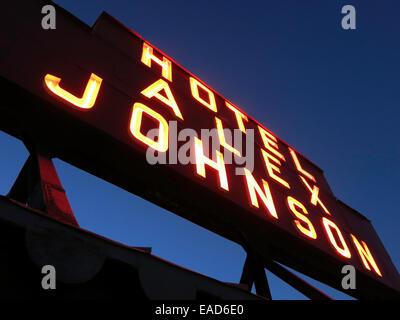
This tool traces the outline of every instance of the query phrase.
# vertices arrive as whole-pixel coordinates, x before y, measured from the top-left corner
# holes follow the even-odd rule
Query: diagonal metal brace
[[[303,294],[307,297],[312,300],[333,300],[332,298],[323,292],[313,286],[306,281],[299,277],[295,274],[282,266],[276,262],[271,260],[265,260],[265,266],[268,270],[294,288]]]
[[[49,216],[62,222],[78,227],[80,227],[74,215],[53,163],[50,158],[42,155],[38,152],[34,151],[29,156],[7,196],[12,199],[25,204],[33,208],[43,211]]]
[[[267,278],[266,275],[265,270],[263,266],[257,258],[253,255],[248,253],[245,262],[240,280],[240,284],[245,284],[250,292],[254,282],[257,294],[264,297],[268,299],[272,299]]]

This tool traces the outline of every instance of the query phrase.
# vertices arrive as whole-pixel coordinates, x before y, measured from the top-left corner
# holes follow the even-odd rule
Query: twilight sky
[[[323,169],[335,196],[362,213],[371,220],[397,268],[400,269],[400,219],[398,207],[400,171],[398,167],[400,156],[399,102],[400,44],[398,40],[400,3],[394,0],[366,1],[281,0],[277,1],[206,1],[59,0],[55,1],[86,23],[92,25],[103,9],[129,27],[264,125]],[[125,244],[135,246],[152,246],[154,254],[180,265],[223,281],[238,282],[245,257],[241,247],[156,206],[69,165],[58,160],[54,160],[60,177],[80,225],[84,228]],[[6,151],[1,158],[0,194],[6,194],[28,155],[22,143],[0,132],[0,147]],[[301,299],[305,298],[268,272],[273,299]],[[341,26],[341,7],[347,4],[354,4],[357,14],[357,30],[343,30]],[[310,281],[334,298],[346,298],[345,294]]]

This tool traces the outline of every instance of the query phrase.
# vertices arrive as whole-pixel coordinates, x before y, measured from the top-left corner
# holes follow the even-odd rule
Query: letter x
[[[310,192],[311,192],[312,195],[311,200],[310,202],[315,206],[319,203],[323,209],[327,214],[331,215],[327,208],[325,206],[319,198],[318,196],[319,194],[319,189],[315,184],[313,188],[311,188],[311,187],[307,182],[304,177],[300,176],[300,177],[302,181]]]

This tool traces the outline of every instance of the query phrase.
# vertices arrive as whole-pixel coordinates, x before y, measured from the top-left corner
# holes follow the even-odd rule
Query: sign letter
[[[141,62],[151,68],[151,65],[152,61],[153,61],[162,67],[162,76],[168,80],[172,82],[172,65],[170,61],[167,58],[163,57],[162,60],[156,57],[153,53],[153,48],[145,42],[143,44],[143,48],[142,53]]]
[[[371,253],[369,249],[364,241],[362,241],[361,240],[362,246],[355,236],[351,234],[352,239],[356,247],[360,257],[364,265],[367,270],[371,270],[370,265],[371,265],[375,272],[381,277],[382,277],[382,275]]]
[[[135,103],[133,107],[130,126],[130,130],[133,136],[147,145],[152,148],[160,152],[164,152],[168,150],[168,139],[169,129],[168,124],[164,117],[150,108],[143,104],[139,103]],[[157,121],[159,123],[158,140],[156,141],[150,138],[145,135],[140,131],[142,122],[143,114],[146,114]]]
[[[246,129],[244,125],[243,120],[248,121],[248,117],[231,104],[227,102],[225,102],[226,106],[235,113],[235,115],[239,129],[244,133],[246,133]]]
[[[168,83],[161,79],[159,79],[159,80],[155,82],[141,92],[144,95],[148,98],[150,98],[154,97],[158,99],[165,104],[172,108],[172,109],[177,117],[183,120],[183,117],[178,106],[169,86],[168,87]],[[162,90],[164,90],[166,97],[159,93]]]
[[[351,254],[340,230],[335,223],[330,220],[323,217],[323,225],[331,243],[338,253],[345,257],[346,258],[350,258]],[[339,246],[332,232],[334,229],[342,245],[342,247]]]
[[[190,77],[190,84],[192,96],[198,101],[205,106],[211,110],[215,112],[217,112],[215,97],[212,91],[205,86],[193,77]],[[199,87],[204,91],[207,93],[209,101],[204,100],[199,94]]]
[[[228,191],[229,189],[226,171],[223,157],[222,152],[216,151],[217,158],[216,162],[210,159],[204,155],[203,146],[202,141],[196,137],[194,137],[195,145],[196,169],[198,174],[204,178],[206,178],[205,165],[206,164],[211,167],[218,171],[220,183],[220,187]]]
[[[243,168],[245,173],[246,180],[250,197],[251,203],[255,207],[259,208],[258,200],[257,195],[259,196],[271,215],[278,220],[278,217],[272,197],[269,187],[268,183],[262,179],[264,189],[264,193],[261,188],[256,181],[251,173],[247,168]]]
[[[88,82],[85,89],[83,96],[79,98],[65,90],[60,87],[59,84],[62,79],[47,73],[44,80],[46,85],[51,92],[72,104],[82,109],[89,109],[93,107],[95,103],[102,81],[102,79],[93,73],[92,73]]]
[[[290,209],[295,216],[303,222],[307,224],[308,228],[303,227],[299,220],[295,220],[296,227],[304,234],[309,237],[313,239],[316,239],[317,237],[315,229],[312,224],[310,220],[304,215],[309,213],[307,211],[303,204],[292,197],[289,196],[287,199],[287,203],[288,203]],[[303,213],[299,212],[296,207],[300,208],[301,209]]]

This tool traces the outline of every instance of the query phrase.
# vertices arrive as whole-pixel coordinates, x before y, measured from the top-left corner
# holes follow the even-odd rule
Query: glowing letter
[[[289,206],[290,209],[296,217],[307,224],[308,228],[303,227],[300,222],[299,220],[294,220],[295,223],[298,229],[304,234],[309,237],[313,239],[316,239],[317,237],[315,229],[312,224],[310,220],[304,215],[308,213],[306,209],[302,203],[292,197],[288,196],[287,198],[287,202]],[[298,211],[296,207],[300,208],[301,209],[304,214],[303,214],[302,213]]]
[[[271,155],[266,152],[265,150],[261,149],[262,152],[269,176],[280,183],[285,186],[285,187],[290,189],[290,185],[284,180],[280,177],[275,174],[274,171],[280,173],[280,169],[269,161],[271,160],[276,163],[276,164],[281,165],[280,161]]]
[[[307,183],[307,182],[304,177],[300,176],[300,177],[302,181],[310,192],[311,192],[312,196],[310,202],[315,206],[319,203],[325,212],[326,213],[330,215],[330,213],[328,210],[319,198],[318,196],[319,194],[319,189],[315,184],[312,190],[311,186]]]
[[[247,116],[240,111],[235,107],[229,103],[225,101],[227,107],[235,113],[235,115],[239,129],[244,133],[246,133],[246,130],[244,125],[243,120],[248,121],[248,120]]]
[[[177,117],[183,120],[183,119],[182,115],[173,95],[169,86],[168,87],[168,83],[161,79],[159,79],[159,80],[152,84],[141,92],[144,95],[149,98],[155,97],[173,109],[174,112]],[[161,90],[165,90],[166,97],[159,93]]]
[[[274,154],[281,159],[285,161],[286,161],[284,156],[277,150],[278,148],[277,140],[275,136],[274,136],[270,133],[264,129],[262,127],[258,126],[260,134],[262,138],[265,148]]]
[[[225,136],[223,127],[222,122],[219,118],[215,117],[218,134],[220,143],[220,145],[229,150],[233,153],[239,156],[241,156],[241,153],[236,149],[227,143],[225,139]]]
[[[331,243],[338,253],[345,257],[346,258],[350,258],[351,254],[344,239],[340,230],[335,223],[330,220],[323,217],[323,224],[327,234]],[[339,247],[333,234],[332,233],[332,228],[335,230],[338,237],[343,247],[343,248]]]
[[[143,63],[149,67],[151,67],[151,62],[152,60],[156,63],[162,67],[162,76],[168,80],[172,82],[172,65],[170,61],[167,58],[163,57],[162,60],[156,57],[153,53],[153,49],[151,46],[144,42],[143,45],[143,49],[142,53],[141,62]]]
[[[295,151],[291,148],[289,146],[289,150],[294,162],[296,167],[298,171],[313,181],[316,182],[316,179],[310,173],[306,171],[302,168]]]
[[[245,173],[247,185],[252,205],[259,208],[258,200],[257,195],[259,196],[271,215],[278,220],[278,217],[272,197],[269,187],[268,183],[262,179],[264,189],[264,193],[261,188],[255,180],[252,174],[247,168],[243,168]]]
[[[92,108],[95,103],[102,81],[102,79],[96,75],[92,73],[88,82],[85,89],[83,96],[79,98],[73,95],[59,86],[61,79],[57,77],[47,73],[44,79],[46,85],[51,92],[72,104],[80,108],[84,109],[88,109]]]
[[[141,141],[150,147],[160,152],[164,152],[168,150],[168,133],[169,129],[168,124],[164,117],[145,105],[140,103],[135,103],[133,107],[130,126],[130,130],[134,137]],[[144,113],[155,119],[159,124],[159,130],[158,139],[156,142],[140,132],[143,114]]]
[[[190,76],[190,84],[192,95],[195,99],[204,105],[208,108],[215,112],[217,112],[217,110],[215,98],[213,92],[194,78]],[[203,90],[207,92],[209,98],[209,102],[205,101],[204,99],[200,97],[198,87],[202,88]]]
[[[359,242],[355,236],[351,234],[352,239],[357,249],[363,263],[367,270],[371,270],[370,265],[372,266],[372,267],[379,276],[382,277],[382,275],[371,253],[369,249],[364,241],[361,241],[362,245]]]
[[[223,156],[221,152],[216,151],[217,158],[217,162],[214,161],[205,156],[203,150],[203,145],[201,140],[196,137],[194,137],[195,146],[196,166],[197,173],[204,178],[206,178],[205,164],[213,168],[218,171],[220,183],[220,187],[228,191],[229,189],[226,171]]]

